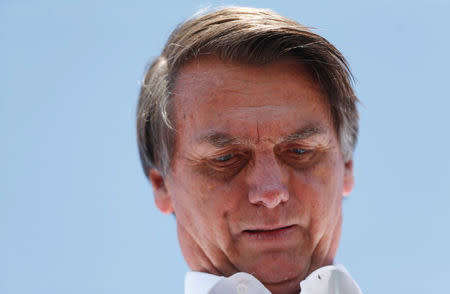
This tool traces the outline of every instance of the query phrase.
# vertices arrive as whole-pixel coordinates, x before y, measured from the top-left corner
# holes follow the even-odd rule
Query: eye
[[[219,180],[225,181],[231,179],[240,172],[241,169],[245,167],[250,158],[249,154],[244,151],[242,152],[239,151],[235,152],[231,152],[227,153],[217,154],[213,156],[207,160],[207,165],[203,168],[203,173],[209,177]]]
[[[291,146],[287,146],[284,148],[280,148],[278,152],[280,159],[284,161],[287,164],[295,168],[301,168],[301,169],[305,168],[313,163],[317,155],[316,150],[311,148],[305,148],[298,145]]]
[[[291,151],[292,152],[297,155],[301,155],[306,153],[307,151],[308,153],[308,150],[300,148],[292,148]]]
[[[224,163],[230,160],[234,157],[235,157],[235,154],[231,153],[229,154],[225,154],[227,155],[220,156],[214,159],[214,161],[222,163]]]
[[[249,155],[244,152],[229,152],[231,153],[226,153],[218,154],[213,157],[209,160],[210,165],[215,168],[220,169],[225,169],[225,168],[230,170],[235,169],[240,169],[249,160],[248,156]]]

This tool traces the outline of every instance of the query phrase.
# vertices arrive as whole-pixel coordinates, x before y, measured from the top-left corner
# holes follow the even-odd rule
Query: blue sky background
[[[357,81],[355,87],[362,102],[360,138],[355,156],[356,189],[344,203],[344,229],[340,248],[336,261],[345,264],[365,293],[448,293],[450,272],[450,0],[380,1],[126,1],[0,1],[0,294],[55,293],[182,293],[184,275],[187,269],[178,247],[174,219],[157,211],[153,203],[151,188],[141,170],[136,144],[134,118],[139,87],[146,63],[160,52],[171,30],[184,19],[202,7],[234,4],[269,8],[316,29],[339,48],[348,59]]]

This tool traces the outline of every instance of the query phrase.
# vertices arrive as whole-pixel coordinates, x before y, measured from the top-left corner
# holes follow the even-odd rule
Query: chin
[[[262,282],[267,289],[273,294],[281,294],[300,293],[300,283],[307,275],[309,271],[309,263],[304,260],[286,255],[282,256],[278,256],[276,255],[260,263],[260,264],[255,270],[253,274],[258,280]]]
[[[242,270],[252,274],[260,281],[267,286],[280,284],[293,283],[297,284],[306,277],[309,271],[309,267],[310,263],[308,258],[283,252],[267,252],[269,253],[264,253],[256,257]]]

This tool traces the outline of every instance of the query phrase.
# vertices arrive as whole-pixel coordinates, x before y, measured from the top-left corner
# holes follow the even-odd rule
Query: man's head
[[[137,118],[139,149],[144,170],[154,186],[155,202],[161,211],[176,214],[179,239],[183,254],[189,266],[194,270],[226,275],[241,271],[252,273],[264,283],[273,293],[295,291],[299,281],[316,268],[331,263],[337,250],[341,227],[341,210],[342,196],[348,194],[353,187],[352,154],[357,135],[358,116],[355,104],[357,100],[352,90],[348,68],[342,55],[326,40],[293,21],[266,10],[243,8],[225,8],[190,20],[178,27],[170,38],[163,52],[150,66],[141,90]]]

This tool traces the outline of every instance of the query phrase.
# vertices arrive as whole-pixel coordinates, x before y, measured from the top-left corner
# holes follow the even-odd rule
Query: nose
[[[280,204],[289,200],[289,193],[286,184],[286,178],[280,165],[273,153],[268,153],[264,154],[257,154],[255,157],[254,164],[249,171],[248,180],[249,190],[248,194],[249,202],[256,205],[261,205],[270,208],[274,208]]]

